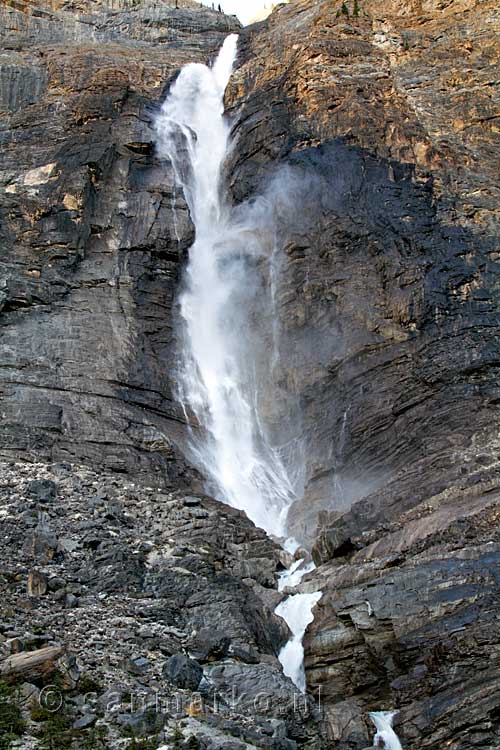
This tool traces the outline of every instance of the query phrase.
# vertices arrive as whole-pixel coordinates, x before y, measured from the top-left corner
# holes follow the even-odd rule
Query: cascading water
[[[304,666],[304,649],[302,643],[307,627],[314,620],[313,609],[322,596],[322,592],[292,594],[277,606],[275,613],[286,621],[292,632],[292,637],[280,652],[279,657],[284,672],[304,694],[306,685]]]
[[[269,362],[276,361],[276,325],[266,337],[264,295],[275,299],[274,233],[255,219],[256,202],[233,210],[224,196],[222,180],[224,162],[230,147],[230,126],[224,116],[224,93],[232,71],[237,49],[237,35],[231,35],[226,40],[213,67],[191,63],[183,68],[161,109],[156,125],[160,155],[170,158],[177,183],[183,188],[196,232],[196,239],[191,249],[180,307],[184,328],[184,349],[180,377],[180,396],[186,412],[192,412],[203,429],[202,437],[193,438],[193,450],[199,466],[214,483],[222,500],[246,512],[247,516],[270,534],[280,537],[285,535],[288,509],[297,496],[291,474],[280,449],[270,443],[262,413],[259,384],[269,376],[259,379],[259,371],[269,371]],[[311,594],[295,594],[280,604],[276,612],[286,620],[294,636],[279,654],[284,670],[301,690],[305,690],[302,639],[308,624],[313,620],[312,610],[322,592]],[[282,586],[297,584],[310,567],[297,565],[281,582]],[[259,269],[263,261],[268,263],[267,283]]]
[[[382,748],[385,750],[403,750],[398,737],[393,728],[392,725],[396,712],[381,711],[379,712],[371,712],[369,715],[377,730],[373,742],[373,746],[377,748]]]
[[[249,236],[248,227],[232,211],[224,197],[221,182],[223,164],[230,145],[230,125],[224,117],[224,92],[233,68],[237,45],[237,35],[231,35],[226,40],[212,68],[199,64],[189,64],[183,68],[163,106],[156,124],[160,152],[171,160],[177,180],[182,186],[196,230],[196,239],[190,251],[185,290],[180,299],[181,314],[185,328],[185,346],[180,376],[181,398],[206,432],[203,437],[194,441],[195,457],[205,474],[211,478],[224,501],[245,511],[249,518],[269,533],[284,536],[288,508],[295,498],[293,487],[278,452],[271,447],[260,417],[258,395],[251,373],[252,348],[249,315],[251,288],[258,289],[252,264],[259,238]]]
[[[298,586],[304,576],[315,569],[315,564],[312,562],[305,564],[303,559],[299,559],[292,564],[289,569],[280,575],[278,583],[278,590],[283,591],[287,588],[292,588]]]
[[[292,637],[279,653],[279,660],[285,673],[304,694],[306,687],[304,664],[304,651],[302,643],[307,627],[314,619],[313,608],[321,598],[322,591],[311,593],[301,593],[293,594],[278,605],[275,610],[276,614],[284,619],[292,632]],[[313,560],[306,564],[304,558],[299,558],[285,572],[280,575],[278,583],[278,590],[282,591],[298,586],[305,575],[316,569]],[[292,538],[285,543],[285,548],[293,553],[298,546]]]

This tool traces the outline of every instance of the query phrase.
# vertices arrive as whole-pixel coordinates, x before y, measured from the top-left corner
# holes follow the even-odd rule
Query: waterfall
[[[233,208],[226,197],[223,181],[223,166],[231,147],[230,124],[224,115],[224,93],[233,68],[237,49],[237,35],[227,37],[213,66],[190,63],[183,68],[169,93],[155,124],[160,155],[170,160],[178,187],[182,187],[197,234],[189,256],[180,303],[183,332],[183,348],[179,379],[180,399],[186,415],[192,413],[201,429],[193,429],[192,448],[196,463],[213,484],[221,500],[244,511],[253,522],[274,536],[285,537],[288,510],[297,496],[295,489],[301,474],[293,457],[283,458],[293,440],[278,448],[270,441],[265,425],[262,386],[273,386],[272,377],[279,355],[277,345],[278,333],[274,318],[276,229],[273,204],[282,210],[288,195],[276,185],[271,202],[264,197]],[[284,672],[305,692],[302,639],[308,624],[313,620],[312,610],[322,593],[292,595],[278,606],[275,613],[284,618],[293,634],[279,656]],[[281,578],[280,588],[298,584],[302,576],[313,568],[300,562]],[[261,271],[267,262],[267,275]]]
[[[180,308],[184,329],[183,359],[179,375],[181,400],[187,411],[193,413],[204,434],[192,439],[194,458],[205,475],[211,479],[221,500],[246,512],[247,516],[270,534],[284,536],[287,510],[295,498],[292,483],[278,450],[271,445],[259,411],[259,393],[256,363],[265,359],[263,336],[256,336],[259,323],[252,319],[259,306],[259,296],[266,294],[255,258],[269,256],[264,232],[255,232],[241,210],[233,210],[225,197],[223,182],[223,166],[230,147],[230,124],[224,116],[224,94],[235,60],[238,36],[230,35],[226,40],[213,67],[191,63],[183,68],[161,109],[156,125],[160,155],[170,158],[176,179],[184,191],[196,232],[196,239],[190,250]]]
[[[400,741],[392,726],[393,720],[397,712],[379,711],[381,712],[371,712],[369,715],[377,730],[377,732],[374,737],[373,745],[377,748],[384,748],[384,750],[403,750]]]
[[[315,569],[316,565],[312,561],[304,565],[304,559],[299,559],[292,564],[291,567],[279,576],[278,587],[279,592],[283,591],[287,588],[292,588],[298,586],[304,576]]]
[[[283,667],[284,672],[304,694],[306,685],[304,666],[304,649],[302,643],[307,627],[314,620],[313,609],[322,596],[322,592],[300,594],[291,595],[277,606],[275,613],[286,621],[292,632],[292,637],[282,649],[279,655],[279,659]]]
[[[304,694],[306,690],[306,685],[304,665],[304,651],[302,643],[307,627],[314,619],[313,610],[315,604],[321,599],[322,591],[311,593],[301,593],[293,594],[279,604],[274,613],[283,618],[292,632],[292,637],[281,650],[278,657],[285,673]],[[288,588],[294,588],[299,585],[303,577],[314,570],[316,566],[312,560],[307,564],[303,558],[299,558],[285,571],[280,575],[278,583],[278,590],[283,591]],[[288,551],[295,551],[296,541],[290,538],[284,545]]]

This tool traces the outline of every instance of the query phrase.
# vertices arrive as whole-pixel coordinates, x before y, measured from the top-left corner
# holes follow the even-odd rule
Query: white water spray
[[[183,68],[163,106],[156,124],[160,153],[171,160],[177,181],[182,185],[196,230],[196,239],[190,251],[185,290],[179,301],[185,329],[185,350],[180,376],[181,399],[204,430],[204,435],[194,440],[193,451],[200,467],[214,482],[222,500],[245,511],[249,518],[269,533],[279,536],[284,535],[288,508],[295,498],[293,487],[278,451],[272,447],[259,414],[259,394],[252,368],[257,357],[254,350],[255,322],[250,319],[258,288],[255,266],[255,253],[265,254],[264,240],[242,222],[241,212],[233,211],[224,198],[222,183],[223,164],[230,146],[230,125],[224,117],[223,97],[236,57],[237,35],[231,35],[226,40],[212,68],[201,64],[189,64]]]
[[[314,620],[313,608],[321,598],[322,591],[311,593],[299,593],[291,595],[276,607],[275,614],[283,618],[292,632],[292,637],[281,650],[278,657],[284,672],[302,692],[306,693],[306,683],[304,665],[304,649],[302,643],[307,627]],[[279,592],[298,586],[305,575],[313,571],[316,567],[313,561],[306,563],[304,559],[298,559],[285,571],[279,576],[278,587]]]
[[[314,570],[316,566],[315,566],[314,562],[305,563],[304,559],[299,559],[292,564],[289,569],[285,571],[279,576],[278,587],[278,591],[282,592],[287,588],[292,588],[298,586],[304,576]]]
[[[369,715],[377,730],[377,732],[374,737],[373,746],[385,750],[403,750],[400,741],[392,726],[394,718],[397,712],[379,711],[381,712],[371,712]]]

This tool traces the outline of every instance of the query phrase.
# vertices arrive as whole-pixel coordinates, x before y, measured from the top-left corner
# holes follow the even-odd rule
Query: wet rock
[[[493,134],[488,126],[477,137],[455,130],[448,117],[451,96],[460,122],[466,122],[477,106],[487,118],[492,107],[481,49],[496,50],[495,32],[491,29],[486,43],[474,1],[465,3],[458,26],[450,5],[446,11],[431,3],[423,17],[415,6],[366,0],[358,17],[347,17],[333,4],[318,3],[311,7],[301,0],[281,7],[258,31],[246,29],[241,33],[239,67],[232,77],[226,99],[236,120],[233,131],[238,144],[229,166],[229,179],[236,204],[265,190],[274,180],[302,206],[298,222],[292,209],[280,225],[279,323],[282,331],[279,350],[294,353],[293,358],[283,356],[277,381],[287,384],[281,394],[263,392],[272,405],[265,417],[271,425],[286,424],[290,412],[303,398],[306,402],[302,436],[308,447],[305,494],[289,512],[290,531],[301,541],[314,542],[319,511],[343,512],[379,489],[388,488],[392,503],[410,503],[440,487],[457,486],[486,453],[490,469],[496,463],[492,425],[497,418],[496,396],[498,347],[490,325],[496,329],[498,270],[492,268],[492,228],[498,224],[498,187],[489,156]],[[461,90],[447,86],[452,69],[465,86]],[[487,335],[469,333],[480,318],[488,329]],[[471,78],[480,82],[475,96],[464,97]],[[463,408],[472,404],[473,419],[463,422]],[[474,43],[462,58],[464,33]],[[465,361],[475,362],[481,387]],[[469,167],[463,172],[463,154],[470,154]],[[483,10],[489,18],[493,5],[489,0]],[[292,179],[298,173],[299,200]],[[338,548],[351,537],[331,541]],[[392,136],[387,135],[387,122],[394,123]]]
[[[490,158],[494,132],[481,124],[473,134],[463,127],[479,110],[489,119],[493,107],[482,54],[497,56],[496,24],[484,38],[484,25],[472,0],[460,8],[429,3],[423,15],[418,4],[363,2],[354,17],[351,6],[297,1],[282,6],[261,26],[242,31],[238,66],[226,94],[237,144],[227,169],[235,204],[268,190],[291,194],[294,210],[285,213],[281,226],[276,316],[281,332],[280,394],[263,391],[269,425],[285,425],[295,404],[304,403],[301,436],[308,448],[304,468],[305,492],[289,511],[290,533],[311,545],[318,570],[302,586],[325,592],[304,642],[308,682],[322,687],[326,744],[346,750],[365,747],[372,735],[366,712],[390,706],[400,709],[397,729],[404,747],[437,749],[475,742],[494,747],[499,741],[494,718],[499,710],[491,679],[499,635],[490,608],[499,591],[490,567],[496,568],[499,477],[498,408],[498,268],[491,268],[498,222],[498,186]],[[496,645],[488,658],[478,641]],[[487,18],[493,18],[493,2],[481,7]],[[281,443],[295,433],[282,427]],[[298,169],[298,199],[291,176]],[[450,104],[457,118],[450,122]],[[460,80],[458,90],[448,82]]]
[[[281,178],[276,250],[276,321],[283,358],[274,371],[283,391],[262,394],[271,427],[308,446],[304,498],[289,511],[290,526],[301,541],[315,543],[316,576],[303,585],[325,591],[305,641],[309,684],[323,685],[325,746],[356,750],[370,742],[365,712],[392,704],[401,709],[398,728],[408,749],[498,745],[498,633],[495,620],[498,508],[498,392],[497,271],[498,169],[493,156],[497,111],[492,73],[497,57],[495,2],[424,3],[364,0],[355,15],[351,5],[296,0],[278,8],[269,20],[241,32],[238,66],[227,95],[236,143],[226,167],[235,204],[255,196],[283,166],[299,172],[304,187],[285,211],[290,184]],[[133,646],[138,621],[156,633],[143,639],[152,652],[148,680],[161,682],[161,652],[179,654],[194,630],[222,631],[232,642],[223,662],[207,666],[226,699],[220,724],[187,718],[184,734],[207,748],[246,742],[268,748],[271,741],[317,750],[322,743],[310,719],[287,714],[292,730],[275,737],[260,731],[251,699],[263,687],[272,705],[287,713],[285,681],[275,658],[289,633],[272,615],[279,550],[240,513],[222,507],[200,494],[201,479],[185,459],[186,419],[174,397],[176,347],[173,309],[183,260],[194,229],[170,167],[156,159],[151,122],[166,85],[183,63],[209,59],[237,21],[191,2],[130,5],[117,0],[111,9],[60,0],[50,4],[3,3],[1,33],[9,60],[1,69],[0,236],[1,392],[0,454],[13,464],[1,467],[2,604],[12,637],[49,625],[55,642],[67,642],[104,686],[126,679],[130,698],[143,677],[121,669]],[[22,584],[35,563],[56,573],[52,596],[26,601]],[[42,500],[29,489],[34,477],[57,484],[57,497]],[[230,708],[233,682],[243,688],[242,713]],[[156,725],[134,713],[132,731],[156,731]],[[34,500],[50,514],[35,529]],[[123,742],[110,721],[110,748]],[[95,476],[82,465],[105,471]]]
[[[498,594],[494,571],[500,566],[500,539],[491,522],[499,513],[498,501],[475,485],[469,495],[458,500],[452,492],[439,496],[405,514],[404,523],[395,513],[392,521],[364,533],[365,521],[356,512],[357,540],[361,548],[347,559],[339,560],[334,557],[317,568],[313,584],[324,591],[317,615],[305,638],[305,657],[308,680],[322,686],[326,725],[329,736],[341,737],[346,746],[355,741],[360,747],[368,737],[361,717],[368,711],[388,705],[398,707],[397,731],[404,743],[412,744],[420,734],[431,744],[437,744],[439,736],[458,737],[465,731],[463,721],[474,727],[482,726],[483,716],[493,716],[497,708],[491,665],[496,659],[488,648],[472,646],[480,634],[490,643],[498,638],[498,630],[491,618],[491,602]],[[460,706],[464,691],[474,699],[465,719]],[[342,522],[354,529],[354,517],[345,517]],[[482,672],[480,687],[473,673],[476,668]],[[454,687],[456,679],[461,685],[460,698]],[[425,717],[430,713],[436,718],[431,724]],[[496,733],[491,724],[490,737]]]

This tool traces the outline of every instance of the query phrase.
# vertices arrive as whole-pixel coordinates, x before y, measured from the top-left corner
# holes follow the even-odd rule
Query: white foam
[[[306,687],[304,664],[304,650],[302,642],[308,625],[314,621],[313,608],[322,597],[322,591],[311,593],[297,593],[288,597],[275,608],[275,613],[286,621],[292,633],[292,637],[282,649],[279,655],[279,659],[283,667],[284,672],[301,691],[305,693]]]
[[[403,750],[400,741],[392,726],[393,720],[397,712],[379,711],[381,712],[371,712],[369,715],[377,730],[373,742],[374,747],[386,750]]]

